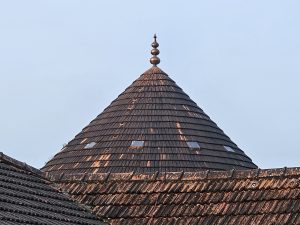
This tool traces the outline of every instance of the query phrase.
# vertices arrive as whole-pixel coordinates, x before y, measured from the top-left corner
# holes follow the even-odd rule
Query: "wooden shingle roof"
[[[119,225],[123,224],[130,225],[136,224],[155,225],[194,225],[198,224],[205,225],[234,225],[238,224],[257,225],[284,225],[300,224],[300,168],[280,168],[280,169],[228,171],[171,172],[163,173],[146,173],[142,174],[134,173],[80,174],[70,174],[52,178],[75,199],[79,202],[88,206],[100,216],[107,219],[113,225]]]
[[[154,66],[145,72],[122,93],[99,115],[57,154],[46,164],[43,170],[55,174],[67,173],[126,172],[152,172],[196,171],[209,169],[218,170],[245,169],[258,168],[250,159],[197,105],[167,74],[158,67]]]
[[[50,182],[44,178],[41,171],[20,162],[0,153],[0,225],[19,225],[23,224],[30,225],[73,225],[77,224],[82,225],[102,225],[106,224],[85,208],[84,208],[73,201],[59,190],[50,185]]]

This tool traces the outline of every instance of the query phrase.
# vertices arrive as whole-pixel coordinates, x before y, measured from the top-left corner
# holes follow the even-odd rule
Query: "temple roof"
[[[287,168],[260,170],[252,161],[168,75],[157,66],[160,62],[158,44],[155,37],[150,61],[153,66],[138,78],[57,154],[43,168],[50,180],[57,184],[78,202],[87,206],[96,214],[113,225],[130,224],[182,225],[189,224],[254,224],[300,224],[300,168]]]
[[[76,173],[135,172],[196,171],[209,169],[216,170],[245,169],[258,168],[253,162],[210,118],[168,75],[156,65],[161,61],[157,56],[159,53],[156,37],[152,45],[152,52],[153,56],[150,61],[154,65],[146,71],[122,93],[99,115],[44,166],[43,170],[53,174],[70,173]]]
[[[67,195],[62,193],[59,189],[52,186],[50,182],[43,176],[42,172],[34,168],[0,153],[0,217],[1,225],[17,225],[21,224],[44,225],[73,225],[77,224],[86,225],[102,225],[106,224],[85,208],[71,200]]]

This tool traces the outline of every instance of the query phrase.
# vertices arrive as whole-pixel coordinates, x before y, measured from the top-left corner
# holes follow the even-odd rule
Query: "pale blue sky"
[[[0,151],[36,167],[40,167],[56,153],[128,86],[142,73],[150,67],[149,60],[153,33],[157,32],[160,45],[161,68],[171,76],[177,83],[261,168],[292,166],[300,166],[300,100],[300,1],[259,0],[247,1],[236,0],[202,1],[196,0],[192,1],[156,0],[151,1],[51,0],[0,0],[0,134]]]

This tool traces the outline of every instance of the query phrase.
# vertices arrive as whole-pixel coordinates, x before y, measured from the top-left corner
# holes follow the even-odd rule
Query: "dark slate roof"
[[[13,225],[24,224],[28,225],[32,224],[37,225],[73,225],[77,224],[84,225],[102,225],[106,224],[86,209],[71,200],[64,194],[50,185],[50,182],[45,179],[40,171],[36,169],[0,153],[0,225]]]
[[[283,168],[281,169],[226,171],[211,171],[189,172],[146,173],[142,174],[134,173],[80,174],[70,174],[59,177],[53,177],[71,196],[79,202],[89,206],[101,217],[108,218],[110,223],[114,225],[121,224],[148,224],[167,225],[171,224],[182,225],[191,224],[212,225],[226,225],[247,224],[251,225],[280,224],[300,224],[300,168]]]
[[[257,167],[251,160],[189,97],[167,74],[157,67],[153,67],[144,73],[136,80],[116,99],[57,154],[46,165],[43,170],[55,174],[66,173],[125,172],[153,172],[158,171],[162,172],[169,171],[196,171],[204,169],[224,170],[235,169],[248,169]],[[132,141],[144,141],[143,146],[131,146]],[[200,148],[189,148],[189,144],[196,145],[188,142],[197,142]]]

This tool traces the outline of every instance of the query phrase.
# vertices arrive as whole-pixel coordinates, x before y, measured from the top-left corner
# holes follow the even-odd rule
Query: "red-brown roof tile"
[[[108,219],[111,224],[233,224],[300,224],[300,168],[281,168],[281,169],[230,171],[171,172],[164,173],[126,174],[88,174],[76,175],[78,179],[74,179],[73,175],[67,174],[59,178],[51,177],[75,199],[79,202],[88,206],[101,217]]]

